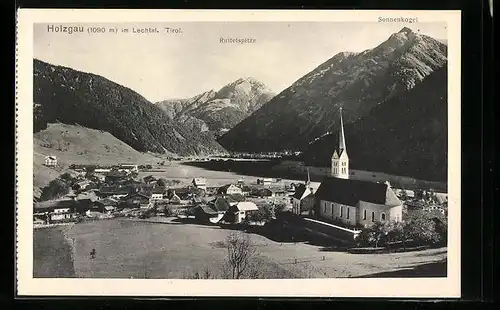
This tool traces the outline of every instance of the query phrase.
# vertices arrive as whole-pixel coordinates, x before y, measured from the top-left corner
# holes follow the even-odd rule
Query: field
[[[60,228],[35,229],[35,276],[115,278],[185,278],[208,267],[215,273],[219,273],[226,253],[224,248],[219,245],[231,231],[217,227],[173,222],[167,223],[155,223],[124,219],[111,219],[77,224],[63,231],[73,242],[68,242],[62,237]],[[280,243],[252,233],[251,238],[257,246],[259,268],[264,278],[299,278],[385,276],[446,276],[446,248],[414,252],[372,255],[368,254],[352,254],[306,243]],[[91,260],[89,252],[96,249],[96,257]],[[73,260],[73,266],[67,262],[70,256]],[[64,242],[73,247],[71,252],[69,246],[63,246]]]
[[[68,227],[59,226],[59,227],[42,228],[35,230],[34,237],[34,277],[38,278],[57,277],[67,278],[75,276],[73,265],[71,245],[65,239],[63,230],[68,229]],[[38,257],[42,258],[44,259],[38,259]]]

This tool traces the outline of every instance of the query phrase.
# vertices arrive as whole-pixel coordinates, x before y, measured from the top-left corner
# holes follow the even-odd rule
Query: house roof
[[[251,211],[258,210],[258,208],[256,204],[252,202],[247,201],[243,201],[238,203],[234,206],[238,211]]]
[[[328,177],[320,185],[316,193],[317,199],[335,202],[347,205],[354,206],[360,201],[389,206],[398,206],[402,204],[392,189],[384,183],[377,183],[373,182],[349,179],[343,179],[332,177]]]
[[[163,188],[154,188],[151,193],[154,194],[165,194],[166,192],[167,191]]]
[[[102,194],[115,194],[122,195],[129,194],[129,189],[124,187],[116,187],[104,186],[100,188],[99,191]]]
[[[234,202],[240,202],[245,200],[245,197],[243,195],[239,194],[231,194],[226,196],[227,201],[231,203]]]
[[[219,213],[211,207],[207,205],[200,205],[196,207],[198,210],[203,212],[204,213],[211,215],[216,215]]]
[[[300,184],[300,185],[296,187],[295,192],[292,196],[293,198],[301,200],[302,199],[309,195],[310,191],[307,192],[306,190],[307,188],[304,184]]]
[[[116,171],[112,170],[106,173],[107,178],[108,177],[126,177],[127,175],[128,174],[124,171]]]
[[[75,204],[75,201],[68,199],[64,199],[66,200],[59,200],[47,201],[39,202],[34,204],[34,209],[41,211],[42,210],[49,210],[63,208],[73,208]]]
[[[115,200],[110,198],[106,198],[102,199],[96,202],[99,204],[106,206],[114,206],[118,204],[119,203]]]

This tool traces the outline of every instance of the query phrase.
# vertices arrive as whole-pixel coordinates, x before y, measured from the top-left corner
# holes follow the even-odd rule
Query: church
[[[318,189],[315,194],[315,204],[314,213],[318,219],[322,220],[335,222],[340,221],[348,225],[367,227],[376,222],[395,221],[402,221],[402,203],[388,183],[378,183],[367,181],[349,179],[349,159],[345,139],[342,115],[342,109],[340,109],[340,124],[338,144],[333,153],[331,160],[331,175],[322,181]]]

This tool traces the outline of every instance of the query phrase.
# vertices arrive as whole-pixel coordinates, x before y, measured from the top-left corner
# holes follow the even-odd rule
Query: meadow
[[[98,278],[189,278],[194,272],[209,269],[215,274],[221,274],[221,267],[226,255],[226,249],[220,245],[231,230],[218,227],[175,222],[157,223],[127,219],[113,219],[79,223],[65,230],[55,227],[35,230],[35,276]],[[351,254],[335,249],[303,242],[284,242],[274,241],[257,234],[250,235],[257,248],[260,278],[334,278],[376,276],[417,276],[422,266],[431,271],[420,276],[446,276],[446,248],[432,249],[417,252],[397,253],[373,255],[369,254]],[[90,253],[94,248],[96,253],[95,258],[91,258]],[[71,242],[60,236],[63,231]],[[68,263],[68,259],[72,259],[72,266]]]

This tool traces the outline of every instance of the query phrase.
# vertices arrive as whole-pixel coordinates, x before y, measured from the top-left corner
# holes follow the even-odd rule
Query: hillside
[[[100,76],[46,63],[35,59],[34,64],[34,128],[35,132],[45,129],[48,123],[60,122],[67,124],[76,124],[89,128],[108,132],[134,149],[141,152],[172,153],[183,155],[190,155],[219,153],[226,152],[215,140],[202,136],[171,119],[157,106],[153,104],[134,91],[106,79]]]
[[[56,178],[61,174],[67,171],[68,166],[72,164],[95,164],[110,165],[124,162],[142,164],[154,164],[162,159],[151,154],[138,152],[126,144],[107,132],[86,128],[81,126],[58,123],[48,124],[47,128],[34,134],[34,166],[33,170],[34,178],[34,186],[35,198],[39,193],[39,189],[45,186],[52,180]],[[58,159],[58,168],[51,168],[44,166],[44,160],[46,155],[55,155]]]
[[[427,77],[419,84],[409,91],[394,97],[374,108],[361,120],[345,125],[345,132],[347,148],[350,159],[350,167],[354,169],[383,172],[414,177],[425,180],[440,181],[447,181],[447,153],[448,147],[447,134],[447,73],[446,68],[441,68]],[[319,166],[330,166],[333,150],[338,140],[338,126],[332,134],[326,135],[312,142],[304,153],[303,158],[307,164]]]
[[[171,119],[174,119],[194,131],[201,132],[210,132],[217,136],[232,128],[271,99],[275,95],[264,84],[251,77],[239,79],[225,86],[217,91],[211,90],[188,99],[174,100],[167,100],[156,103]]]
[[[424,78],[447,64],[447,46],[430,37],[415,33],[404,27],[400,32],[393,34],[384,42],[372,49],[359,53],[342,52],[334,56],[298,80],[224,135],[218,141],[229,151],[260,151],[299,150],[306,148],[310,141],[330,131],[337,126],[339,106],[343,107],[345,123],[353,122],[367,115],[371,109],[391,98],[407,91],[419,84]],[[394,118],[400,117],[393,113]]]

